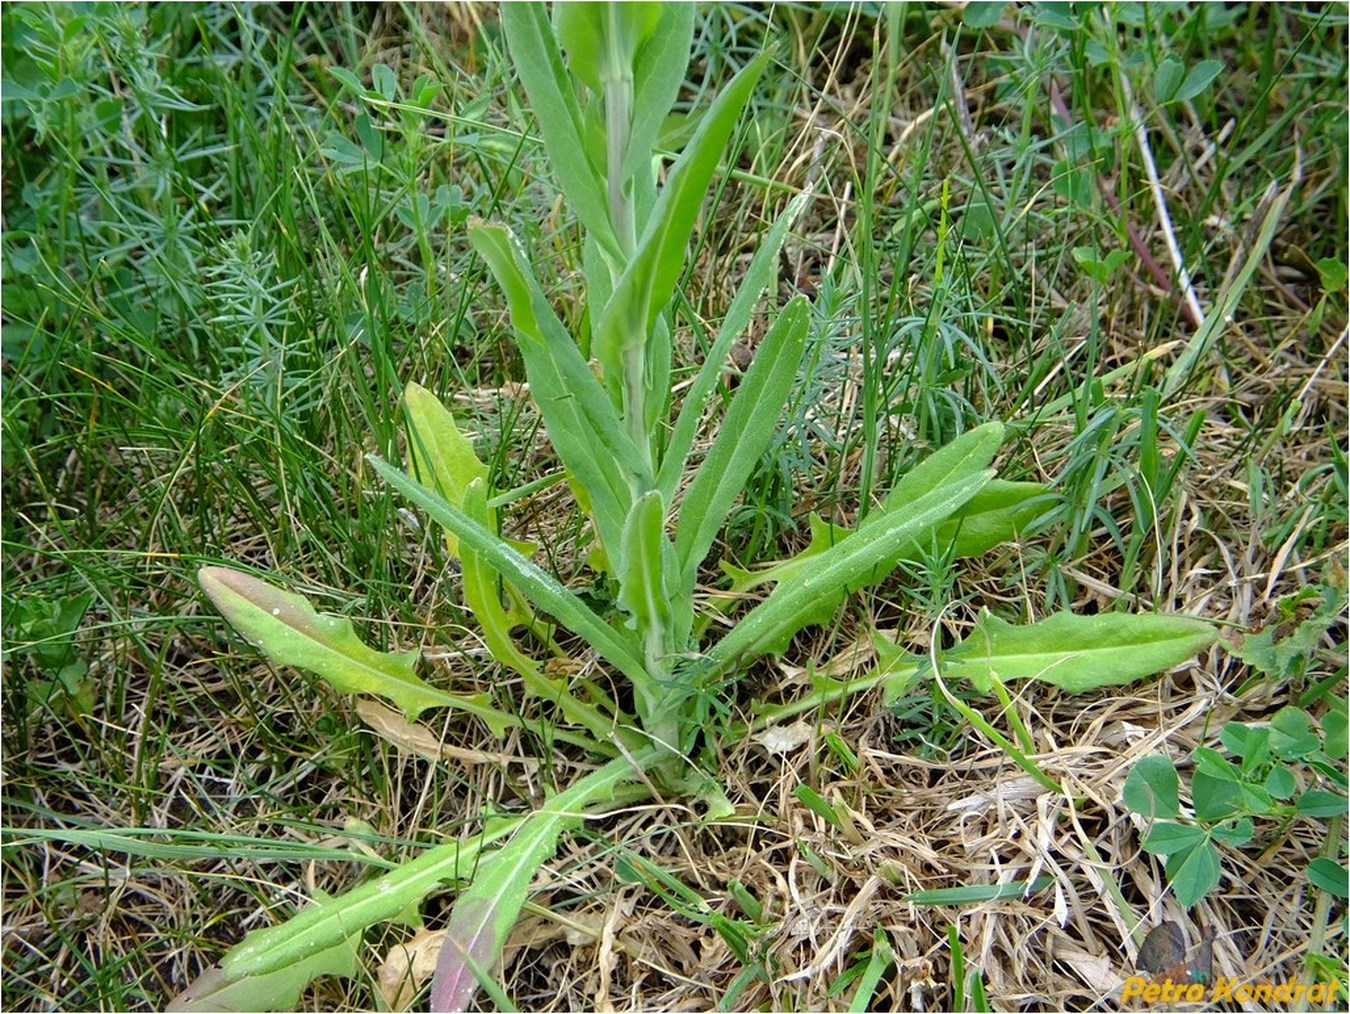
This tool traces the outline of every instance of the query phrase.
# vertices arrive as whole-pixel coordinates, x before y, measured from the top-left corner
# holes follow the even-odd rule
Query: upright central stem
[[[632,256],[635,245],[635,217],[631,193],[625,191],[624,165],[628,152],[631,128],[633,93],[632,77],[620,77],[604,81],[605,114],[607,139],[607,187],[612,221],[620,249],[626,259]]]
[[[633,95],[633,82],[630,75],[604,80],[604,90],[607,149],[607,190],[611,217],[620,249],[626,259],[631,258],[636,244],[635,210],[632,188],[626,185],[624,166],[630,144]],[[628,432],[650,472],[652,465],[650,444],[646,428],[647,385],[646,380],[646,334],[632,321],[633,329],[625,336],[621,356],[623,368],[622,388],[623,414]],[[612,279],[617,286],[618,276]]]
[[[616,289],[636,250],[635,187],[631,186],[625,167],[630,155],[634,109],[634,88],[631,54],[623,52],[624,35],[621,10],[613,6],[606,9],[608,59],[601,75],[605,113],[606,141],[606,182],[610,216],[622,260],[610,264],[612,287]],[[642,611],[638,622],[647,626],[643,631],[644,663],[651,684],[635,687],[639,697],[638,708],[645,729],[663,750],[678,750],[680,728],[662,688],[668,674],[672,639],[668,621],[661,621],[659,610]],[[652,445],[648,430],[648,339],[645,321],[634,312],[626,322],[620,349],[622,414],[625,426],[644,463],[646,475],[654,475]],[[664,539],[659,525],[653,534],[659,546],[651,547],[653,559],[660,559],[659,543]],[[636,500],[649,492],[635,483],[633,494]],[[660,567],[647,580],[660,581]],[[662,595],[661,589],[654,587],[648,590]],[[636,580],[632,571],[624,579]]]

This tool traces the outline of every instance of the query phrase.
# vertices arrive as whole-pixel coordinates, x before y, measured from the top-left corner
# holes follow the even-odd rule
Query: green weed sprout
[[[1287,705],[1262,723],[1228,722],[1217,737],[1229,755],[1204,745],[1194,748],[1190,813],[1183,814],[1179,794],[1180,780],[1176,764],[1164,754],[1145,755],[1133,766],[1121,792],[1126,807],[1152,823],[1141,845],[1146,852],[1165,858],[1164,872],[1179,903],[1190,909],[1220,883],[1221,845],[1232,850],[1251,845],[1256,836],[1258,820],[1279,825],[1278,841],[1297,820],[1325,820],[1329,827],[1323,854],[1309,863],[1308,883],[1342,902],[1350,895],[1350,871],[1346,867],[1342,837],[1337,830],[1347,811],[1347,780],[1342,768],[1347,752],[1347,701],[1330,694],[1331,682],[1304,692],[1299,701],[1309,704],[1325,699],[1325,712],[1318,721],[1303,706]],[[1283,619],[1232,647],[1233,653],[1270,679],[1299,679],[1321,636],[1344,615],[1345,589],[1326,583],[1280,599],[1276,608]],[[1307,605],[1307,615],[1300,615],[1300,605]]]
[[[698,770],[703,701],[760,656],[782,652],[799,629],[828,620],[849,593],[882,581],[900,562],[940,543],[954,560],[1011,538],[1036,484],[999,482],[990,468],[1005,435],[997,421],[968,431],[905,475],[855,530],[823,525],[804,554],[748,578],[773,589],[718,639],[704,642],[693,595],[699,570],[757,462],[769,447],[802,367],[810,320],[807,298],[797,295],[777,313],[700,458],[693,450],[733,344],[776,275],[777,252],[811,194],[793,199],[757,249],[704,362],[677,408],[672,402],[672,300],[699,211],[770,54],[753,59],[721,90],[661,182],[654,168],[654,147],[687,72],[695,17],[690,4],[558,4],[551,19],[541,4],[504,5],[506,39],[563,196],[583,229],[587,328],[574,336],[553,311],[518,240],[503,226],[474,219],[467,232],[505,295],[531,393],[594,536],[592,561],[614,581],[621,620],[611,623],[499,533],[491,476],[440,401],[415,383],[405,393],[410,462],[406,471],[372,455],[378,476],[445,529],[448,549],[462,564],[464,596],[496,661],[520,675],[525,690],[553,706],[559,735],[605,762],[512,826],[433,848],[343,895],[315,902],[281,925],[253,932],[176,1001],[180,1007],[285,1007],[315,974],[351,974],[353,945],[367,926],[394,917],[448,881],[469,882],[456,901],[432,989],[433,1010],[463,1010],[483,985],[502,998],[491,972],[537,869],[585,816],[642,798],[652,785],[716,797],[715,772]],[[946,653],[941,675],[991,687],[1019,677],[1048,679],[1074,691],[1136,679],[1185,660],[1214,639],[1209,624],[1179,616],[1059,616],[1018,628],[987,615],[967,640]],[[411,717],[430,707],[457,707],[477,715],[499,733],[525,720],[482,699],[437,690],[415,676],[415,653],[378,653],[359,643],[346,621],[319,615],[301,598],[225,568],[207,567],[200,584],[230,622],[274,661],[311,669],[343,692],[384,695]],[[546,674],[512,636],[524,609],[544,612],[580,638],[633,688],[631,712],[593,688],[576,689]],[[875,676],[837,690],[839,695],[929,671],[930,660],[894,652]],[[837,692],[823,687],[793,706],[806,711]]]

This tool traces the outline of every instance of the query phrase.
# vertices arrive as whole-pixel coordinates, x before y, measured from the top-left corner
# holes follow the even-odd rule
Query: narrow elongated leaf
[[[454,506],[460,506],[467,486],[477,479],[486,481],[488,468],[476,455],[472,443],[460,433],[451,414],[432,393],[420,385],[410,382],[405,389],[403,405],[409,426],[409,448],[414,474],[425,484],[438,490],[445,499]],[[447,548],[452,555],[458,555],[457,540],[453,533],[446,531]]]
[[[943,653],[941,660],[943,678],[968,678],[979,690],[989,690],[993,680],[1036,679],[1078,693],[1104,686],[1128,683],[1180,664],[1213,643],[1217,632],[1208,622],[1185,616],[1112,613],[1093,616],[1059,613],[1032,624],[1016,626],[984,611],[973,630],[958,646]]]
[[[865,967],[858,977],[857,985],[848,1009],[849,1014],[863,1014],[874,1009],[874,1003],[885,1003],[885,998],[878,998],[877,994],[888,971],[895,962],[895,953],[886,931],[878,925],[873,931],[873,945]],[[977,1005],[976,1010],[985,1008]]]
[[[798,375],[810,315],[804,295],[790,301],[765,337],[755,359],[735,395],[705,460],[697,471],[681,505],[675,545],[682,585],[693,587],[699,568],[735,498],[742,492],[746,479],[776,431],[787,397]]]
[[[936,528],[964,506],[993,476],[986,468],[1003,440],[1003,427],[997,423],[987,423],[959,437],[906,474],[888,497],[883,509],[870,514],[857,531],[815,556],[811,564],[781,580],[768,599],[752,610],[712,652],[717,670],[734,663],[736,654],[752,655],[783,650],[792,634],[836,608],[848,592],[881,580],[894,568],[908,547],[932,541]]]
[[[990,489],[996,483],[992,479],[937,528],[927,528],[895,545],[876,559],[875,566],[852,580],[836,593],[818,596],[808,622],[825,622],[846,596],[886,577],[902,560],[914,558],[926,551],[962,550],[981,553],[990,546],[989,540],[1011,535],[1015,529],[1014,517],[1001,505],[1017,501],[1023,491],[1003,485]],[[944,446],[900,478],[879,510],[870,513],[857,530],[864,534],[870,526],[881,524],[888,513],[903,512],[914,499],[989,465],[1003,442],[1004,430],[1000,423],[988,422]],[[963,535],[966,522],[972,523],[969,535]],[[829,532],[832,539],[838,530]]]
[[[916,891],[904,896],[904,901],[918,905],[950,905],[973,904],[997,900],[1028,897],[1054,884],[1054,876],[1042,875],[1033,881],[1027,880],[1016,881],[1004,884],[972,885]]]
[[[916,546],[904,553],[905,558],[914,558],[923,550],[931,549],[950,554],[953,559],[963,559],[982,555],[996,546],[1017,538],[1045,509],[1046,486],[1036,482],[1017,482],[994,479],[980,491],[939,530],[931,547]]]
[[[876,561],[890,558],[897,547],[933,529],[971,498],[992,476],[992,470],[979,469],[975,473],[953,479],[908,503],[907,508],[880,515],[876,523],[861,527],[854,535],[819,556],[808,572],[779,583],[767,599],[749,612],[722,640],[709,650],[703,669],[710,676],[733,670],[741,659],[781,650],[789,638],[815,615],[819,596],[835,595],[859,578],[870,575],[879,580]]]
[[[668,673],[676,636],[672,620],[672,596],[668,590],[666,575],[674,565],[674,555],[664,531],[665,513],[659,491],[651,490],[637,500],[625,527],[621,558],[619,603],[630,615],[630,625],[643,640],[644,657],[651,679],[635,685],[636,704],[645,730],[672,743],[678,742],[678,729],[670,725],[668,717],[672,703],[671,697],[658,684]],[[675,605],[683,611],[683,596]]]
[[[409,431],[409,470],[420,482],[439,491],[452,506],[461,507],[468,486],[477,480],[487,484],[488,468],[477,455],[470,440],[460,432],[451,413],[434,394],[414,383],[409,383],[405,391],[403,405]],[[452,556],[459,556],[457,537],[446,529],[444,533],[448,550]],[[538,548],[528,542],[508,539],[510,543],[527,556]],[[496,531],[496,510],[489,509],[483,526]]]
[[[1040,508],[1026,502],[1046,492],[1041,484],[993,479],[934,533],[931,547],[912,542],[900,549],[899,559],[914,559],[924,550],[931,549],[958,559],[979,555],[999,544],[1015,537],[1024,525],[1033,519]],[[791,558],[753,570],[739,568],[724,562],[720,567],[733,579],[728,592],[739,595],[765,584],[780,582],[811,565],[812,559],[852,534],[854,530],[827,522],[813,513],[809,518],[810,540],[806,548]]]
[[[646,748],[627,758],[617,758],[552,798],[547,805],[526,818],[508,844],[482,866],[471,887],[460,896],[453,909],[432,986],[430,1008],[434,1011],[458,1011],[465,1010],[479,988],[478,972],[491,968],[525,901],[536,869],[556,851],[558,838],[564,831],[578,826],[587,812],[612,801],[617,788],[635,779],[636,774],[664,754],[657,748]]]
[[[76,828],[45,829],[41,828],[4,829],[3,846],[7,848],[49,841],[76,844],[86,848],[148,858],[182,860],[216,860],[234,858],[252,861],[275,860],[298,862],[351,862],[391,868],[395,863],[361,852],[272,838],[257,838],[234,834],[177,830],[168,833],[162,828],[124,828],[110,829]],[[167,834],[172,838],[171,842],[156,840]]]
[[[902,476],[885,499],[882,511],[871,513],[859,528],[859,532],[864,532],[869,525],[881,523],[880,515],[902,509],[915,499],[951,480],[989,466],[1003,441],[1005,433],[1004,427],[999,422],[988,422],[962,435],[937,451]]]
[[[1297,181],[1282,190],[1272,181],[1257,211],[1264,212],[1254,240],[1237,256],[1242,258],[1240,266],[1230,268],[1202,324],[1188,340],[1185,347],[1167,371],[1162,390],[1163,398],[1170,398],[1180,392],[1201,359],[1208,355],[1214,344],[1227,329],[1238,313],[1239,304],[1256,269],[1265,262],[1265,255],[1277,231],[1284,223],[1283,210],[1297,187]]]
[[[418,678],[414,671],[420,652],[414,648],[403,652],[378,652],[359,641],[348,618],[318,613],[303,596],[285,592],[257,578],[227,568],[210,566],[198,570],[199,583],[220,612],[243,637],[262,650],[274,664],[296,666],[317,674],[341,692],[375,694],[392,700],[412,719],[429,707],[454,707],[482,717],[498,736],[521,723],[520,718],[489,706],[486,695],[456,695],[436,689]]]
[[[669,597],[665,587],[663,551],[667,544],[664,527],[665,513],[660,493],[652,489],[637,500],[625,525],[619,603],[634,618],[634,628],[640,631],[668,631],[671,620]],[[665,646],[661,651],[668,652],[670,646]]]
[[[608,302],[612,294],[615,276],[611,274],[611,262],[607,260],[597,242],[589,234],[585,237],[582,259],[589,327],[577,335],[579,347],[585,357],[591,357],[591,332],[594,322]]]
[[[307,906],[281,924],[252,931],[226,954],[218,966],[201,975],[174,1003],[185,1009],[294,1010],[295,999],[289,990],[301,987],[329,969],[305,965],[309,958],[338,947],[376,923],[396,917],[446,881],[468,880],[491,845],[514,831],[516,824],[502,821],[488,827],[482,833],[436,846],[381,876],[338,896],[324,899]],[[242,1005],[230,1008],[211,1002],[227,984],[264,982]],[[281,969],[294,973],[271,980],[285,986],[266,985],[267,977]]]
[[[674,497],[676,488],[683,476],[687,458],[700,424],[708,398],[714,391],[734,343],[743,334],[764,291],[779,275],[778,255],[790,227],[814,195],[810,189],[794,198],[775,222],[758,246],[707,355],[683,402],[660,469],[657,485],[669,503]]]
[[[434,491],[423,486],[377,456],[369,455],[367,460],[386,481],[440,524],[455,532],[462,544],[480,555],[484,561],[527,596],[538,608],[553,615],[636,683],[646,683],[648,677],[634,642],[609,626],[578,597],[500,538],[450,505]]]
[[[653,5],[660,9],[660,18],[646,39],[634,63],[634,109],[627,156],[623,168],[623,178],[628,181],[639,175],[651,176],[653,149],[688,73],[693,38],[695,7],[690,4],[662,3]],[[638,218],[639,230],[645,225],[645,218]]]
[[[829,523],[813,512],[807,517],[810,536],[807,547],[792,557],[751,570],[738,567],[725,561],[719,563],[722,571],[732,579],[728,591],[732,600],[765,584],[775,584],[788,579],[810,566],[812,560],[853,533],[853,529]]]
[[[506,228],[475,221],[470,227],[470,240],[487,261],[510,303],[513,324],[522,338],[519,345],[535,400],[544,416],[552,443],[568,468],[588,492],[601,541],[608,547],[616,547],[630,506],[633,488],[648,488],[653,484],[640,456],[607,395],[543,295],[519,247]]]
[[[595,709],[575,699],[562,681],[545,676],[538,663],[520,650],[511,635],[511,624],[498,592],[497,574],[475,550],[465,547],[461,555],[464,600],[478,621],[485,641],[494,658],[518,672],[528,692],[557,706],[568,720],[588,728],[596,738],[595,749],[608,749],[608,740],[613,733],[616,718],[603,716]],[[485,529],[491,531],[484,484],[477,480],[466,491],[461,505],[465,516]]]
[[[853,537],[866,533],[870,526],[882,524],[888,514],[903,513],[914,499],[990,465],[1003,441],[1004,429],[1000,423],[992,422],[980,426],[951,442],[902,476],[888,495],[880,510],[869,514]],[[845,592],[852,593],[885,577],[904,559],[917,555],[924,550],[939,548],[941,533],[944,529],[951,531],[960,513],[973,510],[973,502],[987,490],[989,484],[985,484],[942,525],[935,529],[922,529],[908,539],[894,545],[875,561],[875,566],[852,580],[835,596],[821,596],[815,606],[815,616],[819,617],[837,607]],[[981,540],[981,526],[977,525],[969,545],[982,551],[986,547]],[[997,535],[1001,525],[988,526]],[[998,502],[997,493],[992,499]]]
[[[592,351],[610,382],[622,375],[623,350],[646,341],[658,316],[669,301],[684,266],[685,251],[710,181],[732,130],[769,58],[766,53],[740,70],[704,115],[697,131],[672,169],[637,246],[595,328]]]
[[[588,159],[581,113],[559,50],[555,34],[542,4],[532,3],[515,3],[503,6],[501,13],[503,26],[514,64],[534,111],[549,159],[567,200],[588,232],[595,237],[610,258],[620,257],[610,217],[603,176],[603,167],[593,166]]]

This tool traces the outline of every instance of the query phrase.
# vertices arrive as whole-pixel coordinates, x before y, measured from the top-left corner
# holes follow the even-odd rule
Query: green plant
[[[1262,629],[1248,635],[1232,650],[1259,674],[1261,679],[1279,683],[1287,681],[1304,705],[1312,703],[1312,697],[1322,697],[1338,680],[1334,679],[1304,695],[1308,667],[1328,631],[1344,619],[1346,604],[1345,588],[1328,582],[1318,585],[1310,585],[1291,595],[1282,596],[1275,603],[1275,614]]]
[[[1266,724],[1232,722],[1226,725],[1218,737],[1233,759],[1210,747],[1196,747],[1192,757],[1195,767],[1190,782],[1193,817],[1181,820],[1178,771],[1170,759],[1157,753],[1139,759],[1128,777],[1122,794],[1126,805],[1139,815],[1156,819],[1142,845],[1146,852],[1166,857],[1166,874],[1179,903],[1190,908],[1219,884],[1220,856],[1216,843],[1235,849],[1251,844],[1256,835],[1256,819],[1276,821],[1276,842],[1294,821],[1302,818],[1339,820],[1347,811],[1346,780],[1334,762],[1345,760],[1345,702],[1323,718],[1322,729],[1303,709],[1285,707]],[[1334,826],[1327,840],[1332,853],[1315,859],[1308,872],[1310,883],[1344,900],[1350,875],[1343,862]],[[1326,781],[1332,788],[1316,787]]]
[[[87,677],[89,665],[77,650],[76,634],[93,600],[93,593],[87,592],[53,599],[31,595],[5,600],[3,610],[6,628],[3,660],[11,665],[21,659],[28,659],[36,670],[36,678],[29,678],[18,684],[25,697],[18,709],[28,718],[46,705],[71,718],[86,717],[92,712],[96,688]]]
[[[447,550],[461,562],[465,601],[496,661],[518,674],[526,691],[551,709],[549,734],[605,761],[526,817],[495,821],[489,833],[436,847],[342,896],[321,900],[280,925],[252,933],[178,1000],[184,1005],[286,1006],[314,974],[350,968],[350,950],[365,926],[398,916],[446,880],[465,884],[452,912],[432,991],[433,1009],[462,1009],[485,984],[538,868],[582,818],[643,798],[658,784],[665,793],[701,796],[716,814],[726,801],[706,763],[710,740],[750,732],[718,710],[719,699],[755,657],[783,652],[799,629],[829,620],[848,594],[879,583],[907,558],[958,560],[1012,537],[1037,486],[992,479],[1005,428],[995,421],[971,429],[906,473],[853,530],[816,521],[806,553],[737,580],[774,588],[716,639],[693,593],[701,568],[758,459],[770,445],[808,347],[806,298],[796,296],[779,312],[722,413],[716,435],[700,461],[692,450],[733,345],[775,274],[778,251],[810,193],[791,200],[755,253],[714,341],[677,410],[671,402],[673,298],[702,202],[770,53],[753,59],[721,90],[659,185],[653,156],[685,75],[694,17],[688,5],[558,5],[552,23],[539,5],[507,5],[502,14],[508,42],[564,197],[584,230],[585,316],[573,335],[551,306],[525,251],[506,228],[472,218],[468,236],[506,296],[530,391],[590,527],[588,561],[616,591],[605,616],[530,559],[531,548],[500,537],[498,516],[520,493],[502,491],[439,400],[415,383],[407,386],[408,470],[370,456],[380,477],[445,529]],[[753,728],[885,682],[965,677],[1005,697],[1004,680],[1037,677],[1075,692],[1142,677],[1190,657],[1214,639],[1208,623],[1182,617],[1060,614],[1022,628],[985,615],[966,640],[938,657],[912,657],[894,647],[872,678],[839,685],[824,680],[792,705],[758,709]],[[200,584],[232,624],[274,660],[311,669],[343,692],[380,693],[413,717],[428,707],[455,707],[476,715],[494,732],[539,720],[500,708],[483,698],[440,691],[415,676],[415,652],[376,653],[357,642],[349,623],[317,614],[304,599],[224,567],[201,570]],[[550,675],[515,634],[539,629],[554,619],[628,681],[618,693],[586,679],[570,683]],[[699,903],[649,864],[627,861],[625,869],[692,913]],[[737,923],[719,920],[718,931],[748,945]],[[544,632],[544,648],[563,650]],[[880,955],[867,989],[885,965]]]
[[[1347,705],[1345,699],[1328,693],[1343,678],[1339,674],[1299,698],[1306,707],[1324,699],[1327,705],[1319,721],[1299,706],[1285,706],[1266,723],[1227,722],[1218,737],[1233,759],[1205,745],[1194,749],[1191,782],[1192,815],[1182,818],[1177,767],[1163,754],[1143,756],[1132,769],[1123,788],[1123,801],[1131,811],[1155,821],[1142,845],[1146,852],[1166,857],[1165,872],[1179,902],[1190,908],[1218,884],[1221,862],[1218,844],[1237,849],[1254,842],[1258,820],[1275,822],[1274,842],[1280,842],[1295,819],[1328,820],[1325,851],[1308,866],[1309,883],[1343,900],[1350,891],[1350,871],[1345,867],[1340,822],[1346,810]],[[1302,689],[1306,667],[1319,641],[1344,613],[1345,589],[1325,583],[1279,599],[1273,620],[1261,631],[1248,635],[1231,650],[1268,678]]]
[[[830,997],[839,996],[849,989],[854,991],[848,1009],[851,1013],[868,1011],[874,1001],[885,1001],[884,995],[878,996],[887,972],[895,962],[895,954],[887,933],[880,926],[873,930],[872,947],[858,956],[854,963],[843,971],[831,985],[829,991]]]
[[[977,968],[972,970],[967,978],[965,971],[965,958],[958,927],[948,926],[948,941],[951,952],[952,992],[952,1010],[963,1011],[968,1008],[966,1001],[967,987],[969,991],[969,1008],[979,1012],[989,1010],[984,990],[982,972]]]
[[[1178,791],[1179,781],[1176,765],[1161,753],[1144,756],[1133,767],[1123,789],[1124,804],[1135,813],[1156,820],[1142,844],[1146,852],[1166,857],[1165,872],[1178,901],[1189,909],[1219,883],[1221,861],[1218,844],[1237,849],[1254,842],[1257,820],[1275,821],[1274,842],[1278,843],[1296,819],[1328,820],[1327,853],[1312,861],[1307,872],[1310,884],[1344,900],[1350,893],[1350,876],[1341,853],[1338,824],[1347,809],[1346,778],[1336,765],[1346,758],[1346,714],[1344,701],[1338,701],[1318,725],[1302,708],[1285,707],[1266,724],[1229,722],[1218,737],[1233,759],[1210,747],[1196,747],[1192,756],[1194,767],[1190,785],[1193,815],[1183,820]]]

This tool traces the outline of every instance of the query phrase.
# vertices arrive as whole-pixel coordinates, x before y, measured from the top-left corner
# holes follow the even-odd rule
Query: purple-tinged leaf
[[[535,872],[555,851],[560,834],[580,824],[586,813],[613,801],[616,788],[635,778],[635,768],[641,770],[664,754],[661,748],[652,747],[612,761],[552,798],[543,808],[527,817],[506,846],[483,859],[472,885],[463,892],[453,908],[432,984],[430,1010],[437,1012],[465,1010],[496,961],[526,899]]]

